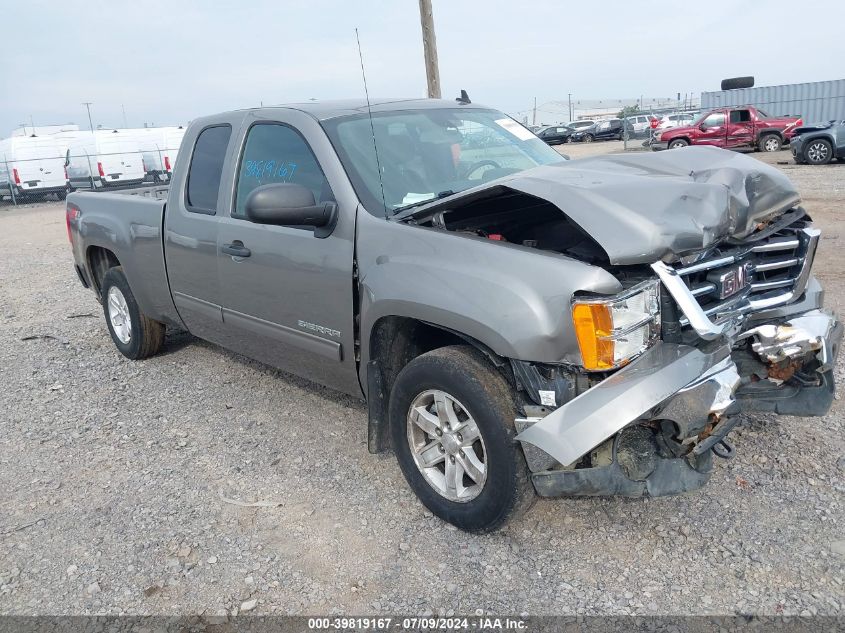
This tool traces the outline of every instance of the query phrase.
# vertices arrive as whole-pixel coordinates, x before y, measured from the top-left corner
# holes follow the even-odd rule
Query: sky
[[[49,124],[73,122],[88,128],[84,102],[90,102],[94,126],[122,127],[124,109],[128,126],[185,124],[192,118],[225,110],[314,99],[361,98],[364,94],[354,28],[359,30],[370,97],[425,97],[426,89],[418,0],[248,0],[244,2],[173,0],[87,0],[0,0],[0,15],[4,23],[0,40],[0,138],[22,123]],[[537,100],[541,115],[550,102],[583,99],[666,97],[718,89],[722,78],[753,74],[757,86],[839,79],[845,74],[839,37],[810,37],[809,19],[817,19],[822,33],[829,24],[845,25],[845,3],[841,0],[713,0],[691,3],[605,0],[595,4],[563,1],[432,0],[443,97],[453,98],[464,88],[473,100],[523,118]]]

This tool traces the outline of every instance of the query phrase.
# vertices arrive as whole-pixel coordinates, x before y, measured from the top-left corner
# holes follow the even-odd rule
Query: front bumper
[[[659,151],[668,149],[668,141],[659,141],[652,139],[650,143],[650,148],[654,151]]]
[[[830,313],[818,308],[758,325],[733,337],[723,337],[700,348],[687,345],[660,343],[618,372],[542,418],[521,418],[516,421],[536,490],[542,496],[658,496],[689,491],[703,486],[711,475],[713,451],[730,452],[725,438],[738,420],[729,416],[742,411],[768,411],[796,415],[823,415],[830,408],[834,394],[833,367],[843,335],[843,325]]]

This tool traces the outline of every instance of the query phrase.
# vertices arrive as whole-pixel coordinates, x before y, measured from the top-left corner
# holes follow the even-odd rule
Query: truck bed
[[[167,187],[149,187],[117,193],[76,192],[67,197],[68,209],[78,209],[77,219],[69,224],[75,261],[82,274],[99,294],[99,272],[94,255],[98,249],[106,249],[122,266],[141,310],[154,319],[175,324],[180,322],[170,295],[163,250],[162,230],[167,191]]]

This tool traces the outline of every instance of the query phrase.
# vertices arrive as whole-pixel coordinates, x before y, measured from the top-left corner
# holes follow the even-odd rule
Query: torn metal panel
[[[779,363],[796,359],[814,352],[820,363],[818,373],[831,370],[842,335],[840,326],[836,336],[832,336],[838,325],[837,321],[830,312],[823,310],[813,310],[781,324],[764,324],[743,333],[742,338],[753,338],[752,350],[767,363]]]
[[[721,345],[709,353],[694,347],[667,343],[658,343],[639,358],[594,387],[564,405],[520,433],[515,439],[535,445],[565,465],[571,464],[595,447],[685,387],[709,374],[709,370],[730,355],[730,348]]]

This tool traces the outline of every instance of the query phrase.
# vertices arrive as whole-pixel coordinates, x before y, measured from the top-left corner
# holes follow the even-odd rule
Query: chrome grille
[[[672,267],[658,263],[653,267],[681,309],[683,315],[679,321],[682,326],[692,325],[695,330],[707,338],[714,336],[720,328],[716,326],[740,314],[747,314],[789,303],[799,298],[805,290],[819,237],[819,232],[807,219],[800,219],[761,239],[751,238],[746,242],[709,253],[705,259]],[[742,287],[736,287],[740,279],[744,282]]]

